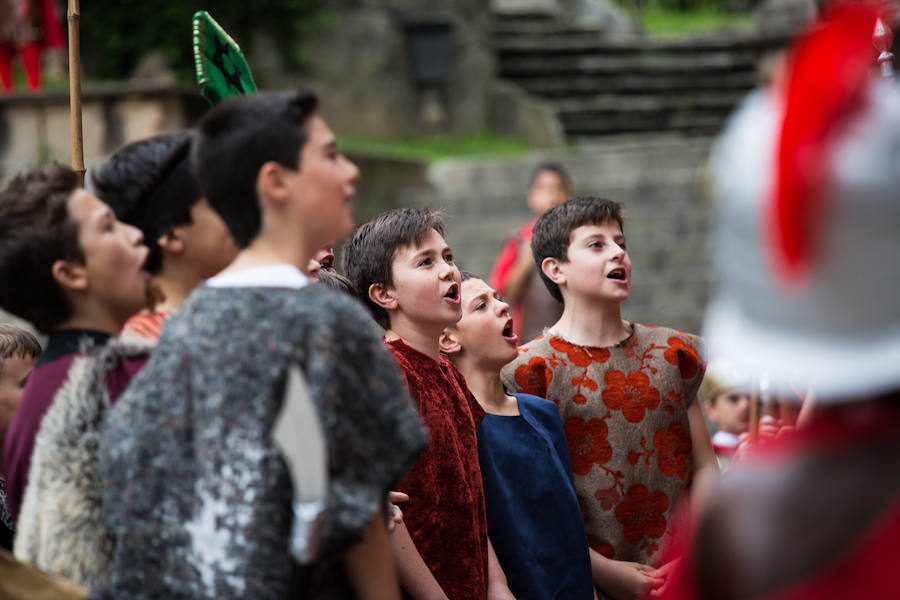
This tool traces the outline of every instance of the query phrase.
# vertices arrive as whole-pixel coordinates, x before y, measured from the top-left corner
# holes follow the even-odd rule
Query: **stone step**
[[[570,136],[599,136],[615,134],[650,131],[677,131],[692,135],[705,137],[714,135],[719,132],[727,119],[728,111],[701,113],[692,112],[684,113],[651,113],[596,115],[573,114],[562,116],[563,125]]]
[[[768,49],[782,45],[786,40],[784,36],[748,29],[718,31],[673,37],[644,37],[630,33],[608,32],[585,28],[562,27],[549,20],[513,21],[503,20],[494,22],[491,34],[496,51],[568,51],[580,49],[601,49],[607,52],[628,52],[645,50],[668,52],[693,52],[717,49]]]
[[[700,73],[685,75],[650,73],[621,73],[590,76],[573,75],[565,78],[540,76],[536,77],[518,77],[515,82],[528,92],[549,98],[581,96],[595,94],[599,91],[620,93],[641,92],[661,92],[695,90],[738,90],[745,92],[751,89],[759,83],[757,73],[747,71],[708,74]]]
[[[571,115],[600,115],[604,113],[627,114],[690,111],[718,111],[727,113],[744,97],[744,92],[724,91],[713,92],[648,94],[600,94],[588,97],[555,99],[551,103],[563,119]]]
[[[754,36],[744,36],[738,35],[680,38],[650,38],[618,37],[599,33],[595,31],[568,31],[562,32],[530,33],[495,33],[493,37],[493,46],[495,51],[501,54],[591,54],[595,53],[612,54],[629,54],[645,52],[684,54],[695,54],[712,51],[754,51],[771,46],[771,40]]]
[[[751,52],[710,51],[702,54],[690,55],[666,54],[598,55],[499,56],[499,71],[502,77],[514,79],[531,76],[559,77],[571,74],[581,75],[606,73],[611,74],[658,73],[691,75],[698,72],[715,73],[725,73],[737,71],[753,72],[755,68],[755,56]]]

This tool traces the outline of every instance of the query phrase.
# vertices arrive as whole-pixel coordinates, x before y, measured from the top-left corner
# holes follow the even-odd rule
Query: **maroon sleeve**
[[[62,357],[38,366],[30,374],[21,398],[19,406],[9,426],[3,449],[3,471],[6,482],[8,508],[13,523],[17,519],[18,513],[28,482],[28,477],[35,440],[43,418],[57,393],[65,381],[69,370],[78,354],[69,354]]]

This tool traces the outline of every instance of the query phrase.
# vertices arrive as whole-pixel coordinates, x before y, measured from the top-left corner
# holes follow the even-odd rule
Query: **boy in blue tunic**
[[[441,337],[441,348],[463,374],[471,391],[487,414],[477,430],[478,447],[483,480],[489,534],[511,590],[518,600],[558,599],[590,600],[594,595],[586,535],[572,480],[572,472],[565,435],[556,407],[547,400],[526,394],[507,395],[500,376],[501,368],[516,356],[518,337],[514,334],[508,305],[483,281],[464,271],[461,289],[462,317],[458,323],[446,328]]]

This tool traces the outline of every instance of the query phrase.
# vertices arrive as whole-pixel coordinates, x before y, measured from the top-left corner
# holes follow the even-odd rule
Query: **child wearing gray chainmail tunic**
[[[220,105],[202,120],[193,159],[199,185],[242,249],[231,266],[196,290],[168,323],[149,363],[109,415],[101,452],[105,518],[117,544],[108,595],[115,598],[400,598],[382,514],[386,493],[426,444],[425,434],[396,369],[362,308],[354,299],[310,283],[303,271],[316,249],[351,232],[353,224],[349,203],[359,171],[337,150],[332,132],[315,113],[316,97],[302,92],[279,92],[246,97]],[[287,465],[272,439],[273,426],[281,408],[288,371],[295,366],[301,372],[323,425],[329,476],[322,552],[310,568],[301,570],[290,553],[294,495]]]

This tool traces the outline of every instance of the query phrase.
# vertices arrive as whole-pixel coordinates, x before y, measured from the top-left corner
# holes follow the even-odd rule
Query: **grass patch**
[[[504,136],[489,132],[480,132],[473,134],[454,136],[444,134],[391,140],[380,140],[348,136],[339,136],[339,142],[344,153],[426,161],[431,162],[445,158],[470,157],[488,155],[502,155],[506,156],[527,153],[532,147],[522,139]]]
[[[644,29],[652,36],[669,37],[727,29],[748,29],[753,27],[754,19],[752,13],[732,13],[720,11],[713,9],[704,9],[687,12],[678,12],[652,6],[645,9],[642,16]]]

